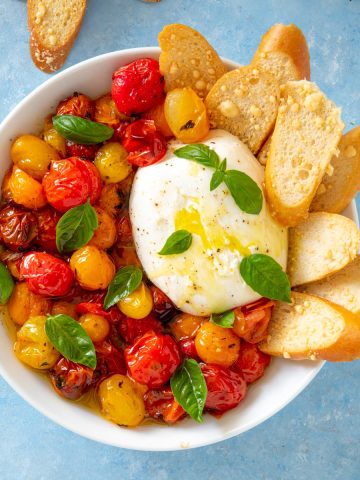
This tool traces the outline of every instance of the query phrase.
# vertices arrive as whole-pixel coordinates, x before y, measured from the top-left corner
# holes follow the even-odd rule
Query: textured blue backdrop
[[[324,480],[331,479],[354,480],[360,478],[359,437],[360,425],[360,362],[350,364],[326,365],[318,376],[300,396],[273,418],[246,434],[211,447],[175,453],[154,454],[122,450],[98,444],[75,435],[54,424],[29,406],[0,378],[0,478],[4,480],[77,479],[105,479],[144,480],[149,477],[158,480],[217,480],[221,478],[246,478],[250,480]],[[221,54],[243,63],[249,61],[262,33],[274,22],[295,22],[304,30],[310,45],[313,78],[343,109],[343,116],[349,128],[360,123],[360,62],[359,57],[360,35],[360,0],[334,0],[162,0],[160,4],[147,4],[137,0],[89,0],[89,6],[81,32],[66,66],[102,53],[123,48],[154,45],[158,31],[167,23],[182,22],[199,29]],[[29,92],[48,77],[33,66],[28,53],[28,34],[26,26],[26,2],[18,0],[0,0],[0,99],[0,120]]]

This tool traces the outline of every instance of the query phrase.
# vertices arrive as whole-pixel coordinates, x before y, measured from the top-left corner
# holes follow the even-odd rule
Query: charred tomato
[[[28,248],[36,236],[38,231],[36,216],[31,212],[24,209],[24,208],[8,205],[0,211],[0,238],[9,249],[13,251],[23,251]]]
[[[56,111],[56,115],[72,115],[90,119],[92,119],[94,115],[94,102],[87,96],[83,94],[75,92],[72,96],[65,99],[58,104]]]
[[[63,357],[61,357],[50,372],[50,379],[55,390],[59,395],[72,400],[78,399],[88,390],[92,383],[93,372],[90,368],[73,362]]]

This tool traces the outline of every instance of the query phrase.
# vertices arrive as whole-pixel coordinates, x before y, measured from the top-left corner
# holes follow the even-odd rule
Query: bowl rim
[[[168,448],[166,445],[159,448],[155,445],[139,445],[126,441],[114,443],[111,439],[102,438],[90,429],[86,430],[73,424],[65,418],[60,418],[58,414],[49,407],[44,408],[27,390],[24,386],[12,378],[5,367],[0,361],[0,374],[4,379],[13,389],[18,394],[29,404],[38,411],[62,427],[67,429],[74,433],[94,441],[112,446],[134,450],[143,451],[174,451],[187,449],[180,446],[176,447],[170,445]],[[0,127],[0,135],[4,133],[7,124],[12,118],[17,116],[29,99],[39,94],[43,89],[48,87],[55,83],[60,79],[80,70],[85,66],[97,63],[107,59],[116,58],[119,54],[122,56],[129,55],[158,56],[160,52],[160,47],[138,47],[113,51],[92,57],[69,67],[47,79],[24,97],[5,117],[1,122]],[[209,438],[205,437],[202,441],[196,441],[191,444],[189,448],[197,448],[217,443],[241,434],[249,430],[262,423],[276,414],[285,407],[306,388],[319,372],[324,365],[326,361],[319,361],[309,373],[305,379],[286,401],[277,405],[275,409],[270,413],[266,413],[247,423],[242,427],[238,427],[228,432],[223,432],[215,438]],[[353,199],[349,207],[352,216],[358,224],[358,219],[356,205]],[[232,68],[239,68],[240,64],[224,57],[221,57],[224,62]]]

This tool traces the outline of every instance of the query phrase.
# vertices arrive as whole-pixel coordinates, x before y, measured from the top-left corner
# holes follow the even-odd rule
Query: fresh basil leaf
[[[174,154],[178,157],[194,161],[204,166],[210,167],[218,169],[220,162],[219,157],[215,151],[211,149],[206,145],[202,144],[191,144],[180,148],[174,151]]]
[[[65,138],[74,142],[87,145],[96,144],[100,143],[109,139],[113,136],[114,130],[106,125],[73,115],[60,115],[52,117],[52,119],[54,128]]]
[[[263,202],[263,197],[261,189],[253,179],[243,172],[235,170],[227,170],[224,177],[224,181],[228,188],[237,206],[246,213],[253,214],[257,214],[261,211]]]
[[[4,264],[0,262],[0,304],[3,304],[2,305],[6,304],[9,298],[10,297],[14,287],[14,282],[12,277],[10,273]]]
[[[213,174],[211,178],[210,185],[210,191],[212,191],[214,190],[223,182],[224,178],[224,172],[220,170],[216,170]]]
[[[224,328],[232,328],[234,324],[235,319],[235,315],[234,311],[230,310],[221,314],[212,314],[210,318],[210,322],[216,325],[220,326]]]
[[[240,264],[240,273],[244,281],[256,292],[265,297],[290,303],[291,301],[291,289],[289,280],[286,274],[278,263],[270,256],[263,254],[253,254],[243,258]]]
[[[219,168],[219,169],[221,172],[225,172],[226,170],[227,164],[227,160],[226,158],[220,163]]]
[[[98,225],[98,219],[95,210],[88,201],[85,204],[72,208],[63,215],[56,226],[56,243],[58,251],[62,253],[72,251],[78,249],[87,244],[92,237]]]
[[[69,360],[89,367],[95,370],[97,362],[96,354],[94,345],[91,339],[85,330],[79,323],[69,316],[64,314],[60,314],[52,316],[48,316],[45,323],[45,332],[50,341],[53,345],[63,356]]]
[[[202,415],[207,395],[207,388],[204,376],[198,363],[192,359],[186,359],[179,368],[175,371],[170,380],[170,385],[174,396],[176,400],[193,419],[200,423],[203,421]]]
[[[118,302],[132,293],[140,284],[142,280],[142,272],[138,266],[132,265],[128,265],[118,270],[115,276],[109,286],[106,296],[104,300],[104,308],[107,310]]]
[[[179,254],[184,252],[189,249],[192,243],[192,234],[186,230],[178,230],[169,236],[161,250],[157,253],[160,255],[168,255]]]

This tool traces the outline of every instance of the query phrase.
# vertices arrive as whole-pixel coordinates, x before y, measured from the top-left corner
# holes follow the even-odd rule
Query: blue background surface
[[[251,431],[220,444],[195,450],[170,453],[148,453],[123,450],[101,445],[73,434],[56,425],[29,406],[0,378],[0,480],[82,479],[163,480],[217,480],[221,478],[257,480],[323,480],[332,479],[353,480],[360,478],[359,433],[360,429],[360,361],[350,364],[326,365],[309,387],[288,406],[274,417]],[[302,28],[309,42],[312,61],[312,77],[334,101],[343,107],[343,116],[348,128],[360,123],[360,0],[334,0],[266,0],[162,0],[160,4],[145,4],[138,0],[89,0],[89,6],[80,35],[67,61],[67,66],[99,54],[123,48],[155,45],[157,34],[164,24],[176,22],[186,23],[200,30],[221,54],[242,63],[249,61],[263,32],[274,22],[295,22]],[[28,53],[28,34],[26,26],[26,2],[18,0],[0,0],[0,121],[27,93],[49,77],[34,67]]]

